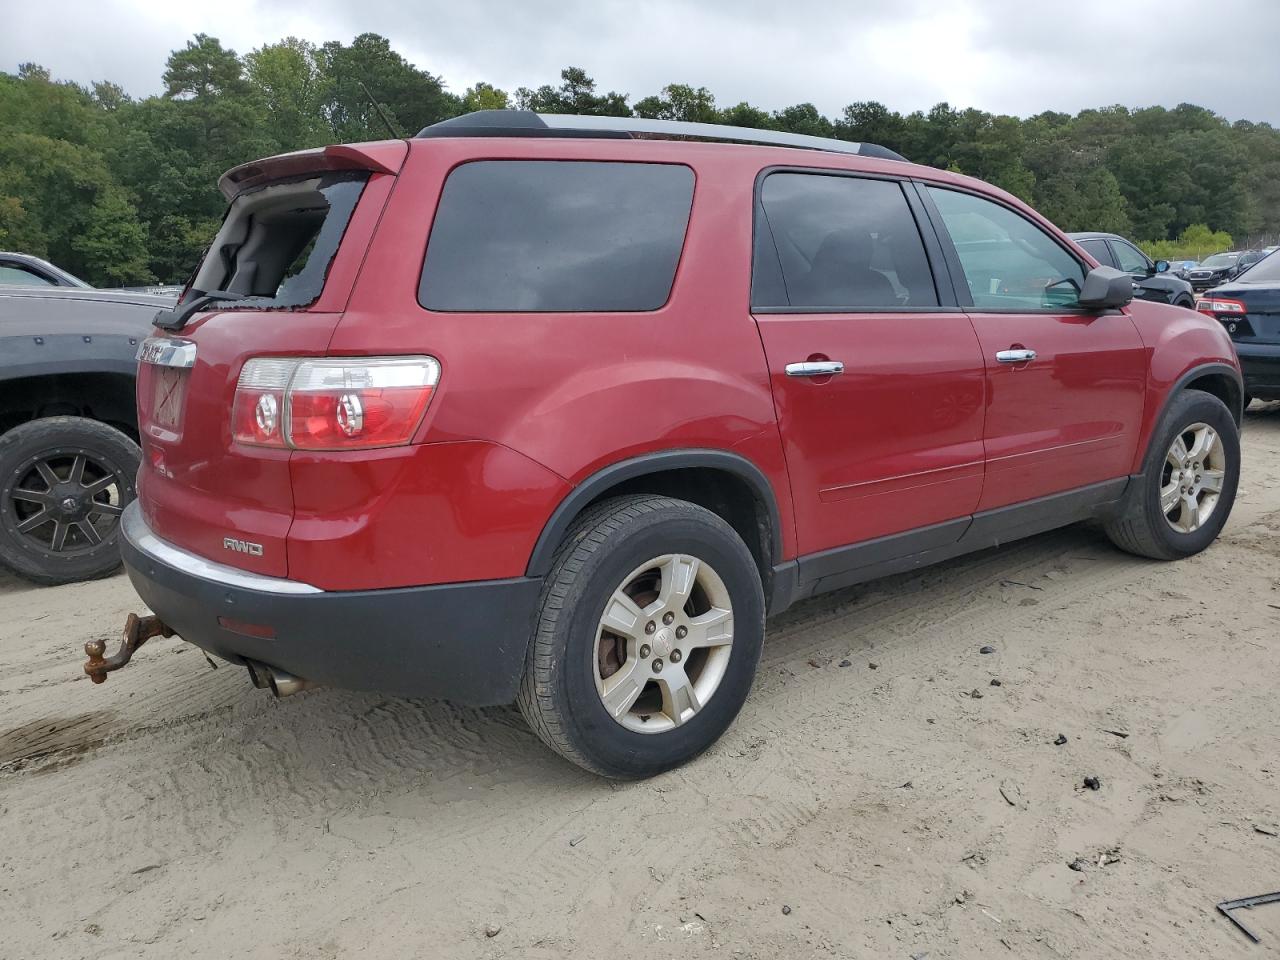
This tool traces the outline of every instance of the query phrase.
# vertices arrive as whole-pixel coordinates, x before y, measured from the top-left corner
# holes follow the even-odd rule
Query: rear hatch
[[[302,152],[245,165],[223,176],[220,186],[231,201],[222,226],[173,312],[159,312],[157,322],[167,326],[144,344],[139,356],[138,401],[144,457],[139,476],[139,497],[146,522],[160,538],[212,560],[269,576],[288,576],[286,540],[293,515],[288,449],[246,445],[232,440],[232,413],[237,384],[246,361],[253,357],[324,355],[345,306],[369,241],[407,149],[402,140],[385,143]],[[274,412],[266,407],[244,414],[269,418]]]

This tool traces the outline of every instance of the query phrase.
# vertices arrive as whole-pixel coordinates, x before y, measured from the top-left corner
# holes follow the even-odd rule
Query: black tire
[[[1185,390],[1171,400],[1156,429],[1144,460],[1142,473],[1127,496],[1122,514],[1105,525],[1106,533],[1115,545],[1128,552],[1153,559],[1174,560],[1191,556],[1204,550],[1217,538],[1231,511],[1238,486],[1240,466],[1240,447],[1237,426],[1227,406],[1215,396],[1196,390]],[[1200,526],[1189,532],[1176,531],[1161,509],[1160,490],[1166,479],[1166,457],[1176,438],[1194,424],[1206,424],[1218,434],[1225,458],[1224,478],[1216,506]]]
[[[80,417],[52,417],[26,422],[0,436],[0,562],[24,578],[41,585],[55,585],[103,577],[120,568],[119,538],[119,513],[134,497],[141,450],[127,435],[105,424]],[[53,471],[57,485],[44,480],[39,464]],[[48,509],[50,519],[32,529],[30,524]],[[31,499],[32,492],[51,494],[48,503]],[[62,533],[61,548],[55,548],[60,529]],[[69,500],[77,502],[74,508],[64,506]]]
[[[1193,298],[1185,297],[1176,301],[1174,305],[1180,306],[1188,309],[1195,310],[1195,302]]]
[[[691,760],[717,740],[738,714],[754,679],[764,635],[764,597],[758,569],[745,543],[721,517],[686,501],[652,496],[627,496],[605,501],[588,510],[573,526],[556,555],[546,581],[517,703],[528,723],[543,742],[575,764],[600,775],[620,780],[650,777]],[[732,603],[732,642],[720,684],[693,715],[662,733],[634,732],[612,717],[597,691],[596,640],[606,603],[637,567],[666,554],[686,554],[713,568]]]
[[[1243,394],[1242,401],[1242,411],[1248,409],[1254,398],[1247,392]]]

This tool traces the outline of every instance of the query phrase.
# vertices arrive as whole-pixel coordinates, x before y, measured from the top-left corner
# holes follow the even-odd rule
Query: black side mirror
[[[1120,307],[1133,300],[1133,280],[1129,274],[1107,266],[1100,266],[1091,269],[1085,277],[1078,301],[1080,306],[1093,309],[1111,309]]]
[[[1154,265],[1155,273],[1159,274],[1167,272],[1170,270],[1170,263],[1166,260],[1157,260]]]

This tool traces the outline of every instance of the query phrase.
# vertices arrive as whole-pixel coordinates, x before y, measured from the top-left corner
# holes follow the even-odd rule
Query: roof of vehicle
[[[0,261],[7,260],[31,267],[57,277],[61,283],[74,288],[88,289],[91,285],[65,270],[48,261],[30,254],[13,251],[0,251]]]
[[[40,287],[17,285],[10,286],[0,285],[0,297],[48,300],[62,300],[91,301],[134,304],[139,306],[156,308],[172,306],[175,298],[170,296],[153,295],[121,290],[107,290],[95,288],[50,287]]]
[[[1074,240],[1093,239],[1109,239],[1124,240],[1131,243],[1133,242],[1122,236],[1117,234],[1097,231],[1079,231],[1077,232],[1067,232],[1067,236]]]
[[[482,110],[432,124],[419,131],[415,138],[456,137],[541,137],[641,139],[647,138],[698,139],[777,146],[850,154],[896,160],[906,160],[901,155],[880,145],[761,129],[707,123],[590,115],[542,114],[524,110]]]

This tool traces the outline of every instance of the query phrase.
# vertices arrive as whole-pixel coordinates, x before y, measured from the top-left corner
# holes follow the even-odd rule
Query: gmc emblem
[[[245,554],[250,556],[259,557],[263,556],[264,549],[261,544],[228,537],[223,539],[223,548],[235,552]]]

